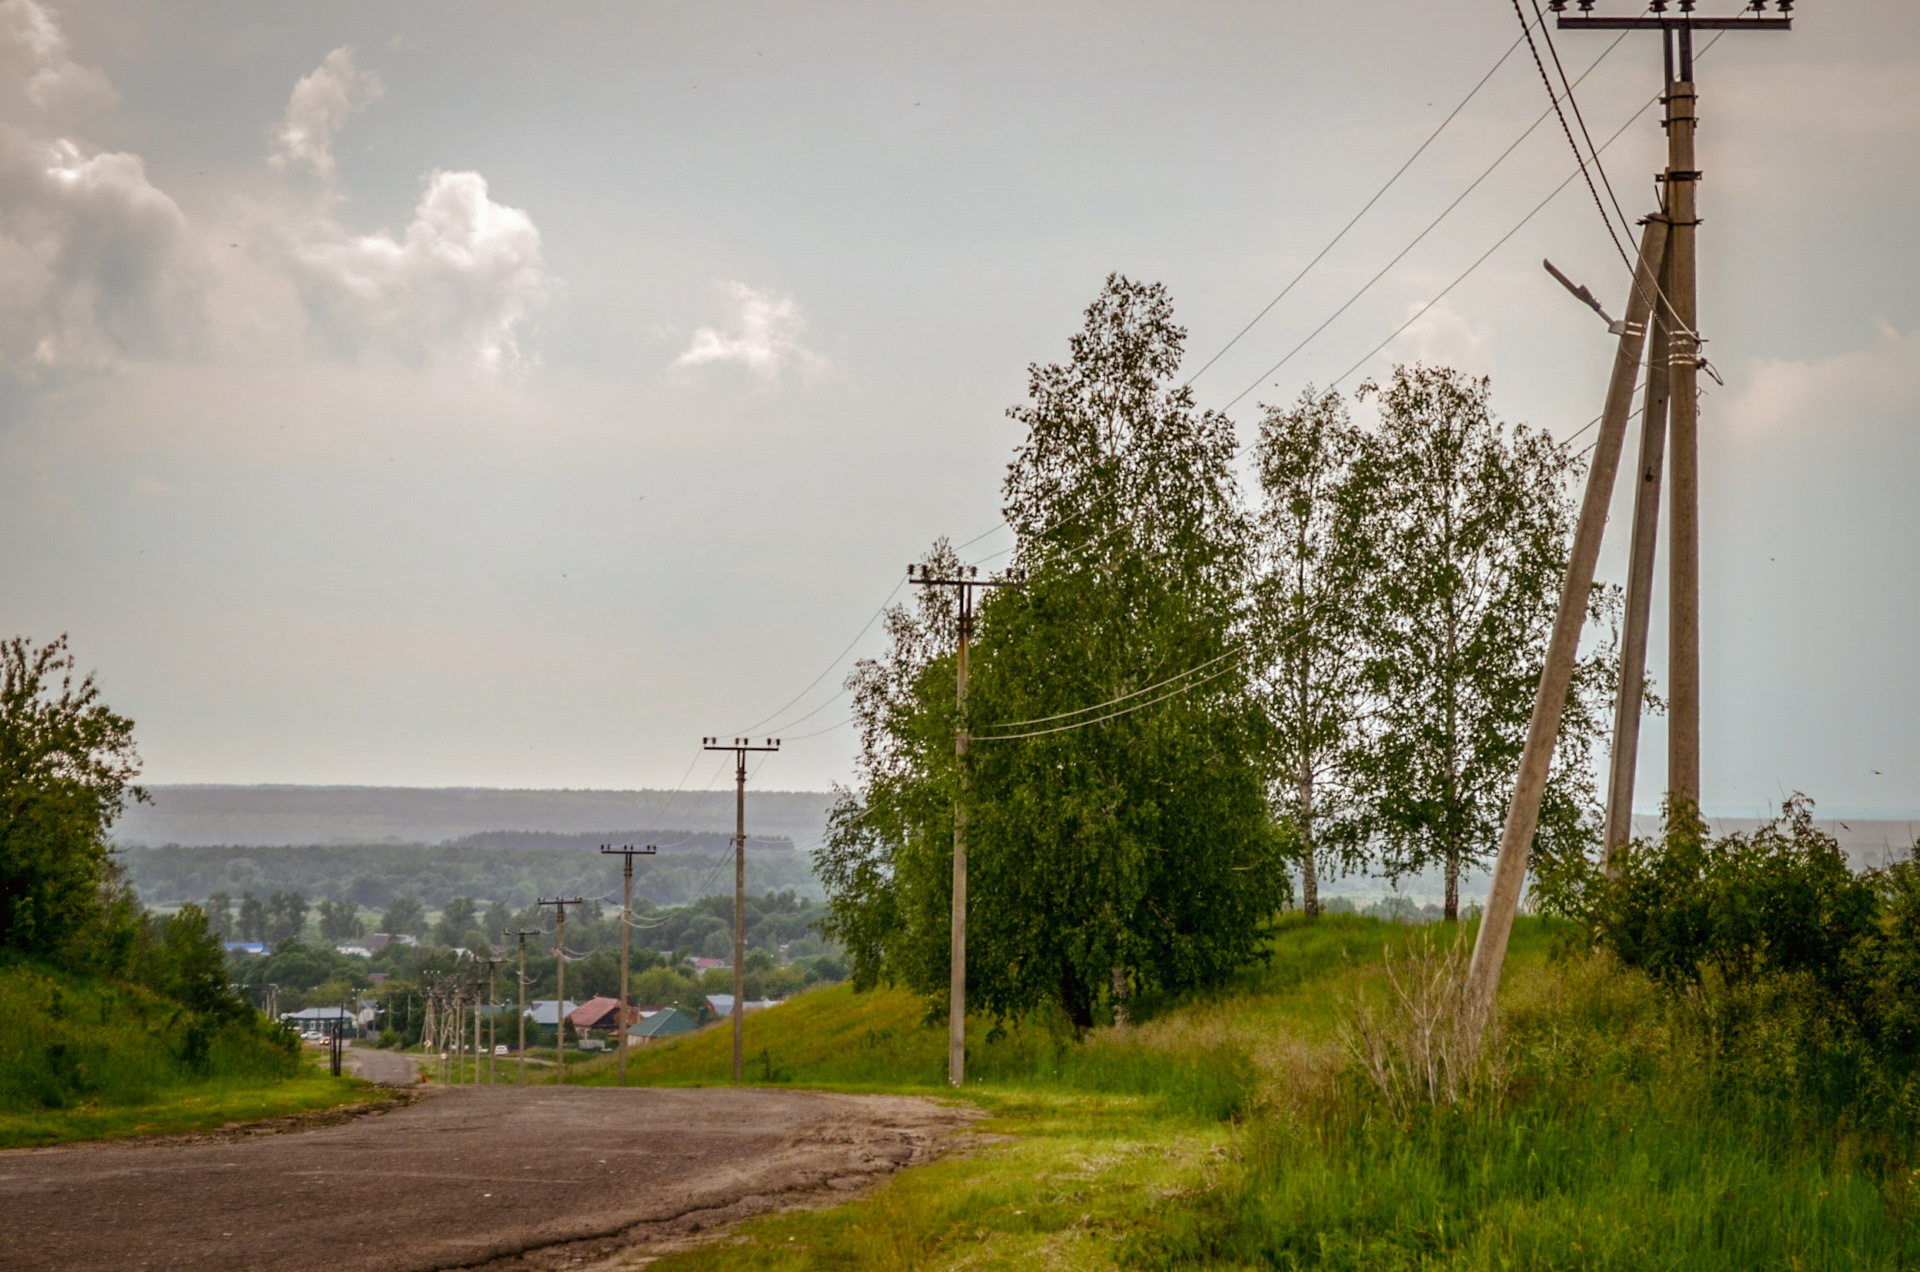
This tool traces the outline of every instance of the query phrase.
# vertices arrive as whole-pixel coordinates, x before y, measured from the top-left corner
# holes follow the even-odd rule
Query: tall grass
[[[1782,1075],[1754,1069],[1753,1058],[1704,1027],[1698,1005],[1666,994],[1602,958],[1581,957],[1522,974],[1510,993],[1492,1081],[1413,1103],[1391,1098],[1360,1056],[1308,1108],[1276,1109],[1261,1124],[1237,1183],[1213,1192],[1166,1228],[1133,1241],[1128,1261],[1144,1267],[1254,1266],[1341,1269],[1572,1267],[1600,1269],[1897,1268],[1920,1262],[1909,1147],[1902,1137],[1856,1119]]]
[[[214,1023],[146,990],[114,982],[17,963],[0,966],[0,1114],[148,1103],[188,1087],[258,1085],[291,1077],[301,1068],[297,1050],[284,1044],[272,1030],[249,1020]]]

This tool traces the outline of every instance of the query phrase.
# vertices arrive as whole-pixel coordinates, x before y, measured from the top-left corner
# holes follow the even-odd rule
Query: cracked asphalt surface
[[[902,1167],[932,1159],[948,1137],[972,1124],[978,1110],[917,1099],[774,1090],[468,1087],[430,1089],[409,1107],[332,1126],[268,1135],[231,1134],[0,1152],[0,1266],[10,1270],[235,1269],[419,1270],[456,1268],[523,1269],[642,1266],[648,1254],[684,1246],[728,1222],[767,1210],[838,1200]]]

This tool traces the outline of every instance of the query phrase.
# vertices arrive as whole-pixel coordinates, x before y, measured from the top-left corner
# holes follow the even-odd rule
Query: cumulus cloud
[[[429,172],[410,223],[402,233],[353,234],[325,217],[308,224],[290,251],[299,294],[318,335],[335,352],[352,357],[373,350],[418,363],[449,355],[497,371],[522,361],[517,331],[549,291],[538,229],[527,212],[495,202],[479,172]]]
[[[68,40],[50,13],[32,0],[7,0],[0,4],[0,117],[14,122],[64,120],[111,103],[116,95],[103,71],[73,62]]]
[[[382,82],[375,72],[357,70],[351,46],[343,46],[330,52],[319,67],[296,83],[291,95],[268,162],[277,169],[306,167],[329,183],[335,177],[335,160],[331,149],[334,136],[351,116],[377,100],[383,92]]]
[[[307,168],[323,179],[320,194],[304,198],[291,192],[265,212],[281,264],[291,280],[315,343],[335,357],[383,356],[414,364],[451,361],[498,372],[526,362],[518,336],[527,320],[551,293],[539,230],[526,211],[494,201],[484,176],[472,171],[431,171],[422,177],[422,193],[404,230],[357,231],[339,219],[332,144],[341,126],[381,94],[379,77],[356,69],[351,48],[339,47],[294,86],[269,161],[277,169]]]
[[[734,362],[763,380],[775,380],[789,365],[809,370],[825,367],[825,360],[805,347],[802,339],[807,325],[796,301],[790,297],[756,289],[738,281],[725,285],[736,309],[734,327],[730,332],[704,326],[697,329],[687,349],[676,359],[675,366],[693,367]]]
[[[107,368],[125,357],[153,355],[176,349],[201,326],[206,266],[184,215],[173,200],[150,183],[138,155],[93,151],[64,132],[79,114],[111,102],[114,92],[102,72],[73,62],[67,40],[46,10],[28,0],[0,3],[0,373],[32,383],[66,370]]]

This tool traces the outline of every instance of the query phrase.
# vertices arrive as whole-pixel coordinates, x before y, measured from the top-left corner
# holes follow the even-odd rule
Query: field
[[[0,1149],[133,1135],[184,1132],[326,1108],[367,1097],[366,1084],[319,1073],[311,1059],[285,1049],[251,1024],[205,1025],[166,1000],[127,985],[21,964],[0,966]]]
[[[1341,916],[1283,929],[1271,964],[1212,1000],[1168,1006],[1131,1028],[1098,1030],[1082,1043],[1030,1027],[995,1038],[973,1031],[968,1096],[990,1112],[979,1143],[845,1208],[783,1215],[748,1226],[729,1242],[665,1259],[660,1268],[985,1267],[1649,1268],[1898,1268],[1920,1261],[1907,1137],[1771,1086],[1751,1069],[1767,1052],[1726,1059],[1690,1011],[1634,974],[1571,950],[1566,930],[1528,919],[1516,929],[1499,1043],[1454,1104],[1411,1103],[1401,1116],[1344,1047],[1363,1002],[1376,1025],[1386,1020],[1384,951],[1431,938],[1445,944],[1452,933]],[[944,1094],[944,1027],[897,991],[857,994],[841,985],[748,1018],[745,1050],[749,1082]],[[633,1052],[629,1080],[653,1084],[720,1084],[728,1078],[730,1038],[725,1025]],[[583,1064],[576,1076],[610,1082],[612,1059]]]

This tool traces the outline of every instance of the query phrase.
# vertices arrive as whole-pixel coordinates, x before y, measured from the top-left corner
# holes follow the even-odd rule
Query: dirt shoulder
[[[0,1265],[10,1269],[309,1269],[319,1262],[333,1272],[464,1268],[531,1269],[592,1263],[623,1267],[650,1249],[670,1248],[734,1220],[771,1209],[839,1200],[903,1167],[932,1159],[979,1112],[920,1099],[774,1090],[479,1087],[427,1090],[406,1109],[306,1131],[208,1142],[114,1143],[0,1153]]]

